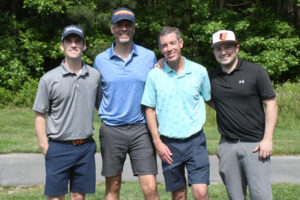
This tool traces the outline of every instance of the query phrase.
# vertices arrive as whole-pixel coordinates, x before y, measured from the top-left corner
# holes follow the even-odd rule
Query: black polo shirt
[[[212,94],[212,99],[216,108],[218,129],[221,134],[234,139],[239,139],[243,141],[256,142],[261,141],[264,135],[265,123],[265,118],[264,109],[262,101],[276,96],[269,77],[265,69],[259,65],[245,61],[239,58],[238,60],[238,64],[235,70],[228,74],[223,71],[220,66],[216,69],[209,72]]]

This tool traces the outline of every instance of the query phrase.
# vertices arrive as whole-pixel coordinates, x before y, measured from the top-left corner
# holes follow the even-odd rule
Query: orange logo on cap
[[[134,14],[133,13],[129,11],[128,11],[123,10],[119,11],[114,14],[115,16],[120,15],[130,15],[134,16]]]
[[[220,33],[219,38],[219,39],[223,41],[224,39],[225,41],[227,37],[227,33]]]

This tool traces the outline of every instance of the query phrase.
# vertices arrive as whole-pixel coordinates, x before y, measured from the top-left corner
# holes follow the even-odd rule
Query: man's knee
[[[195,200],[206,200],[210,199],[208,197],[208,186],[205,184],[194,184],[196,185],[192,185],[192,190],[193,196]]]
[[[115,175],[117,176],[108,177],[107,176],[105,180],[106,184],[106,193],[110,193],[119,194],[121,185],[121,175]]]
[[[85,198],[85,194],[78,193],[74,193],[72,192],[70,196],[71,196],[71,200],[84,200]]]
[[[159,199],[158,196],[157,188],[156,179],[155,175],[141,175],[143,176],[139,176],[139,178],[142,190],[144,194],[146,200],[147,199]]]
[[[186,200],[186,187],[182,188],[172,192],[172,200]]]

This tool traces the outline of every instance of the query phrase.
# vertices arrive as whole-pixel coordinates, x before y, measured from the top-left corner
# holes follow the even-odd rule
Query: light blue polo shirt
[[[148,74],[153,67],[157,60],[156,59],[154,52],[143,47],[133,43],[133,49],[131,54],[125,62],[113,52],[114,44],[103,52],[98,55],[97,56],[94,62],[94,67],[101,72],[102,95],[102,101],[98,110],[98,114],[105,124],[113,126],[117,126],[127,124],[137,124],[146,122],[145,117],[144,110],[142,110],[141,101],[144,90],[145,84]]]
[[[204,100],[209,101],[211,97],[211,92],[210,83],[206,69],[201,65],[184,58],[185,60],[185,66],[184,71],[179,74],[179,75],[165,63],[165,69],[154,68],[149,74],[146,84],[144,94],[142,100],[142,104],[146,106],[155,108],[158,122],[158,128],[160,134],[170,138],[177,138],[182,139],[187,138],[201,130],[206,120],[206,113]]]

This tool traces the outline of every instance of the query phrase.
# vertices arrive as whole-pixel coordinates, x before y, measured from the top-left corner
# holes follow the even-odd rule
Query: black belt
[[[243,142],[243,140],[233,138],[223,135],[222,134],[222,138],[228,141],[237,143],[238,142]]]
[[[194,134],[186,138],[181,138],[183,139],[179,138],[172,138],[162,135],[160,135],[161,140],[162,139],[166,139],[175,140],[181,141],[193,139],[195,137],[199,136],[203,131],[203,129],[201,129],[201,130]]]
[[[69,140],[58,140],[50,138],[48,139],[51,141],[65,143],[76,145],[84,144],[85,143],[91,140],[93,138],[91,137],[85,139]]]

